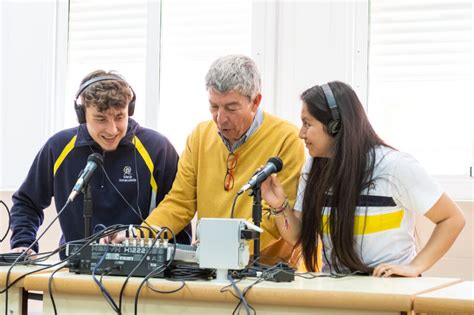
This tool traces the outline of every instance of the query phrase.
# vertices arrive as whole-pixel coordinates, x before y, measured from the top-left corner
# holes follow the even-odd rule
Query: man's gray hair
[[[226,93],[234,90],[243,96],[248,97],[251,101],[261,90],[261,81],[259,72],[255,63],[251,58],[243,55],[230,55],[219,58],[213,62],[206,76],[206,89],[208,90],[212,88],[220,93]]]

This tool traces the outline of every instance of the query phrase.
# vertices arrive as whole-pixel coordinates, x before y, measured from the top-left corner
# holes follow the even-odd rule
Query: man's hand
[[[99,243],[102,244],[114,244],[121,243],[126,239],[125,235],[125,231],[121,231],[108,236],[104,237],[99,240]]]
[[[33,260],[38,258],[37,255],[37,254],[34,250],[30,249],[27,248],[29,247],[18,247],[10,250],[10,253],[21,253],[26,252],[22,259],[24,260],[28,258],[28,259]]]
[[[30,249],[27,248],[29,247],[18,247],[10,250],[10,252],[15,253],[21,253],[26,251],[27,252],[26,255],[35,255],[37,254],[34,250]]]

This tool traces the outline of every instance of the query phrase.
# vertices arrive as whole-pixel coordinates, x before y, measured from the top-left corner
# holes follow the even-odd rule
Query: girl
[[[312,271],[318,269],[316,248],[320,240],[323,246],[323,271],[341,273],[363,272],[379,277],[387,277],[394,275],[416,277],[429,268],[447,252],[465,224],[464,216],[458,207],[431,178],[415,159],[390,147],[374,131],[357,96],[349,85],[339,82],[333,82],[320,86],[315,86],[305,91],[301,96],[303,103],[301,114],[302,125],[299,136],[304,140],[310,156],[301,174],[297,200],[293,209],[289,208],[284,190],[274,174],[262,184],[262,196],[272,208],[281,234],[289,243],[301,246],[306,267]],[[422,214],[432,221],[436,226],[427,244],[420,252],[416,253],[414,231],[416,213]]]

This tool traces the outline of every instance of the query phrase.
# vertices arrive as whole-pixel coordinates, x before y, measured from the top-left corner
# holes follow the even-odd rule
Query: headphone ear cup
[[[336,135],[340,130],[340,121],[338,120],[332,120],[328,123],[327,128],[328,126],[328,132],[332,135]]]
[[[86,122],[84,106],[80,105],[78,105],[75,101],[74,103],[74,107],[77,117],[79,123],[82,124]]]
[[[135,96],[130,102],[128,106],[128,116],[133,116],[135,107]]]
[[[133,116],[134,112],[136,99],[136,95],[133,89],[133,88],[130,87],[130,88],[132,92],[133,96],[128,106],[128,116]]]

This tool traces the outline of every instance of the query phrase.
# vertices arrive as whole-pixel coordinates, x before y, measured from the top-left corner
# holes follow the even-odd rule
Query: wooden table
[[[25,279],[21,279],[11,287],[8,291],[8,309],[9,315],[26,313],[26,293],[23,289],[24,287]],[[26,266],[20,265],[14,267],[11,272],[9,279],[9,283],[11,283],[17,279],[28,273],[43,268],[36,266]],[[6,284],[7,273],[10,267],[11,266],[0,266],[0,290],[3,290],[5,288]],[[6,296],[4,292],[3,294],[0,294],[0,314],[5,314],[5,300]]]
[[[453,313],[474,314],[474,282],[470,281],[466,281],[416,296],[414,302],[414,309],[416,312],[433,313],[440,314]]]
[[[45,265],[41,266],[35,265],[17,265],[11,270],[9,280],[10,284],[21,277],[26,276],[13,285],[8,291],[8,307],[9,315],[20,314],[27,314],[28,310],[27,305],[29,295],[25,288],[26,278],[29,276],[26,274],[34,274],[49,273],[56,267],[51,268]],[[0,290],[4,290],[6,283],[7,273],[10,267],[11,266],[0,266]],[[6,296],[4,293],[0,295],[0,314],[5,314],[5,300]],[[51,264],[57,263],[57,261],[49,261],[43,264]]]
[[[414,296],[420,293],[444,287],[459,282],[459,279],[445,278],[376,278],[368,276],[353,276],[339,279],[329,278],[318,278],[310,280],[299,278],[290,283],[261,282],[251,289],[246,298],[249,304],[255,308],[259,314],[314,314],[317,309],[319,314],[398,314],[402,311],[408,312],[412,310]],[[144,286],[141,292],[138,308],[139,314],[184,314],[188,313],[199,314],[231,314],[238,301],[230,292],[220,292],[226,284],[209,281],[189,281],[181,291],[170,294],[159,294]],[[59,272],[53,278],[53,293],[59,314],[65,311],[69,314],[114,314],[112,309],[105,300],[90,275],[78,275],[67,272]],[[44,314],[53,313],[48,288],[49,274],[37,274],[26,277],[25,289],[44,292]],[[134,297],[142,278],[131,278],[124,292],[123,314],[134,314]],[[118,304],[118,296],[125,277],[104,277],[103,284]],[[181,283],[158,279],[151,279],[150,283],[164,292],[178,288]],[[238,284],[241,290],[253,283],[255,279],[245,279]]]

